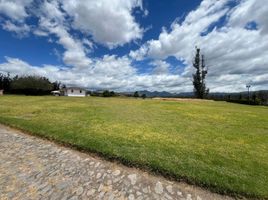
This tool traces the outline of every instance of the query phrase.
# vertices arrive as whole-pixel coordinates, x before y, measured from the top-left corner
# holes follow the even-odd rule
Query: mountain
[[[194,94],[195,93],[191,92],[173,93],[165,91],[160,92],[158,91],[153,91],[153,92],[146,90],[141,90],[143,91],[138,91],[138,92],[140,96],[144,94],[147,95],[145,96],[150,98],[155,97],[160,97],[169,98],[167,97],[174,98],[194,98]],[[241,96],[241,95],[246,98],[248,94],[248,92],[247,91],[244,91],[240,92],[235,92],[231,93],[221,92],[215,92],[209,93],[208,99],[224,99],[228,96],[235,97],[235,98]],[[250,96],[251,96],[255,93],[262,94],[266,99],[268,95],[268,91],[266,90],[263,90],[259,91],[250,91]],[[135,93],[133,92],[125,92],[120,94],[132,96]]]
[[[164,91],[161,92],[155,91],[152,92],[145,90],[143,91],[139,91],[139,95],[143,95],[144,94],[148,97],[174,97],[177,95],[174,93],[172,93]]]

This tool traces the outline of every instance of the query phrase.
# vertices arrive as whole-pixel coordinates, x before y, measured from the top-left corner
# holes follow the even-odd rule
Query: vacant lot
[[[56,140],[92,152],[96,152],[108,158],[114,158],[128,164],[143,167],[162,174],[206,187],[217,192],[242,195],[263,198],[268,198],[268,107],[258,107],[211,101],[172,101],[110,98],[33,97],[15,96],[0,96],[0,123],[11,125],[35,134]]]

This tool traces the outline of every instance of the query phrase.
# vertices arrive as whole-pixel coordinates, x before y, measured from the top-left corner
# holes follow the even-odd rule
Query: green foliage
[[[184,101],[138,100],[131,98],[75,98],[65,97],[59,98],[51,97],[0,96],[0,123],[5,123],[43,137],[49,138],[62,143],[70,144],[86,151],[98,153],[108,158],[112,158],[123,162],[170,176],[178,180],[182,180],[205,187],[217,192],[242,195],[264,199],[268,199],[268,107],[243,105],[217,101],[200,101],[196,100]]]
[[[6,93],[10,92],[11,84],[12,78],[11,80],[10,75],[8,72],[7,75],[0,73],[0,90],[4,90],[5,94]]]
[[[206,88],[205,79],[207,74],[207,70],[205,65],[204,56],[205,55],[200,55],[200,49],[198,48],[196,48],[196,53],[194,61],[193,66],[196,70],[195,74],[193,74],[193,81],[194,91],[196,98],[200,98],[201,99],[206,98],[209,92],[209,89]]]
[[[255,91],[250,93],[250,98],[248,101],[248,93],[246,92],[235,93],[231,93],[213,94],[213,93],[208,95],[208,99],[212,99],[218,101],[225,101],[235,103],[245,104],[256,105],[268,105],[268,91],[264,91]]]
[[[50,94],[51,90],[53,89],[53,85],[46,77],[34,76],[21,76],[23,77],[18,77],[14,78],[11,84],[12,93],[22,94],[31,95],[41,95]]]
[[[139,97],[139,95],[138,91],[135,91],[133,96],[137,98]]]
[[[113,91],[111,91],[110,94],[111,98],[112,97],[116,96],[115,92]]]
[[[243,104],[256,105],[260,105],[260,102],[257,98],[255,101],[251,100],[243,99],[236,100],[232,99],[234,100],[227,100],[227,102],[236,103]]]
[[[146,98],[146,94],[142,94],[141,96],[144,100]]]
[[[53,89],[51,90],[60,90],[61,88],[61,82],[60,81],[56,81],[52,83],[53,85]]]
[[[116,96],[115,92],[113,91],[105,90],[102,95],[104,97],[112,97]]]

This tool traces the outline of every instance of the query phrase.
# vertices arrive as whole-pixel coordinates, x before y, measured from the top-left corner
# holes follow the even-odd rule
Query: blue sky
[[[166,1],[144,0],[19,0],[2,0],[0,4],[0,71],[14,74],[25,75],[32,74],[46,76],[53,81],[58,80],[68,85],[74,85],[86,87],[90,89],[109,89],[119,91],[148,90],[155,91],[186,92],[192,91],[191,76],[193,69],[191,65],[195,50],[195,46],[199,46],[206,59],[209,70],[207,84],[212,92],[231,92],[245,90],[245,85],[250,83],[255,90],[262,89],[268,89],[268,26],[267,22],[268,14],[268,6],[264,5],[261,0],[172,0]]]

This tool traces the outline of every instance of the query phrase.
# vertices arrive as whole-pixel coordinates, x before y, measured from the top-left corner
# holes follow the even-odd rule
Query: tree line
[[[268,105],[268,90],[259,90],[261,91],[256,91],[250,92],[249,96],[247,92],[235,93],[215,93],[209,94],[207,98],[212,100],[221,101],[225,101],[233,103],[245,104],[254,105]]]
[[[56,90],[60,89],[60,87],[61,83],[57,81],[55,82],[50,82],[48,78],[40,76],[29,75],[27,76],[18,76],[18,75],[12,78],[11,77],[9,73],[5,74],[4,73],[0,73],[0,90],[3,90],[5,94],[14,94],[35,95],[46,95],[50,94],[52,90]]]

